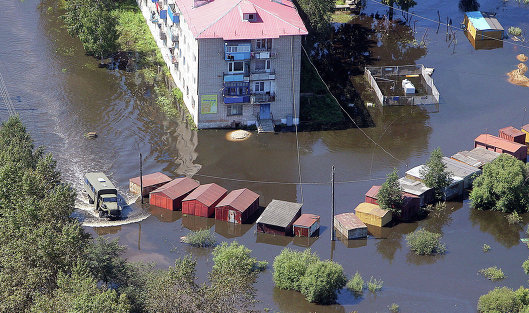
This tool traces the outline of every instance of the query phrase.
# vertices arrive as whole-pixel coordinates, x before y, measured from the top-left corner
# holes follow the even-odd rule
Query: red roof
[[[366,225],[353,213],[341,213],[343,214],[335,215],[335,219],[347,230],[355,229],[360,228],[366,228]]]
[[[521,131],[511,126],[510,126],[503,128],[499,130],[500,135],[502,133],[503,133],[510,136],[515,137],[524,135],[525,134]]]
[[[375,199],[377,199],[377,196],[379,191],[381,187],[382,186],[372,186],[369,190],[365,195],[366,196]]]
[[[185,198],[181,201],[187,201],[196,200],[209,207],[212,205],[228,191],[220,186],[214,183],[211,184],[201,185],[192,192]]]
[[[200,185],[197,181],[188,177],[184,177],[182,178],[178,178],[174,180],[151,192],[152,193],[162,193],[173,200],[178,198],[192,191]]]
[[[255,202],[259,197],[259,195],[252,191],[246,188],[240,189],[232,191],[224,198],[218,203],[217,207],[226,206],[230,206],[238,211],[243,212]]]
[[[195,38],[222,38],[225,40],[235,40],[267,38],[278,38],[279,36],[294,35],[307,35],[308,33],[293,3],[289,0],[276,1],[266,0],[215,0],[194,8],[194,0],[175,0],[176,4],[180,10],[184,20],[189,26]],[[249,13],[253,13],[254,10],[257,14],[257,18],[255,22],[243,21],[242,12]]]
[[[146,187],[164,183],[167,183],[171,181],[171,178],[164,174],[160,172],[150,174],[146,175],[143,176],[143,187]],[[132,178],[129,181],[139,186],[140,184],[140,176]]]
[[[486,134],[480,134],[475,140],[475,142],[482,143],[486,145],[493,146],[499,148],[500,148],[505,151],[508,151],[514,153],[520,149],[521,148],[525,147],[524,145],[506,140],[492,135]]]
[[[529,124],[525,124],[527,125],[522,126],[522,130],[524,130],[529,132]]]
[[[319,221],[320,217],[320,216],[312,214],[302,214],[293,224],[293,226],[310,227],[315,223]]]

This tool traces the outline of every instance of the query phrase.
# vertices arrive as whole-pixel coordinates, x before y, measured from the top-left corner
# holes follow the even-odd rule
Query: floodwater
[[[82,175],[88,171],[103,171],[115,182],[127,204],[136,200],[128,191],[128,178],[139,175],[139,153],[143,154],[144,173],[162,171],[171,175],[192,175],[203,183],[215,182],[229,189],[248,187],[261,195],[261,206],[273,199],[304,202],[303,211],[321,215],[320,239],[287,238],[256,234],[253,225],[233,225],[209,219],[191,217],[136,203],[131,205],[131,219],[108,227],[86,227],[92,234],[119,239],[127,248],[126,257],[133,261],[154,261],[162,268],[172,265],[175,258],[191,252],[197,259],[199,275],[203,280],[212,264],[210,250],[193,249],[180,243],[179,238],[191,229],[212,228],[220,241],[236,240],[251,248],[255,257],[270,261],[285,247],[296,249],[312,248],[324,259],[331,259],[343,265],[348,276],[358,271],[368,280],[370,276],[384,280],[383,290],[375,295],[366,292],[361,298],[343,290],[335,306],[318,306],[307,303],[299,293],[274,289],[270,269],[262,274],[257,285],[260,307],[287,312],[384,312],[391,303],[399,303],[402,312],[474,312],[478,297],[496,286],[506,285],[515,289],[528,282],[520,266],[529,254],[528,249],[518,241],[523,235],[522,226],[509,226],[503,215],[491,212],[479,212],[469,208],[468,201],[448,203],[449,209],[416,223],[401,224],[389,229],[370,229],[372,236],[365,240],[330,242],[331,190],[329,183],[331,166],[336,166],[336,214],[351,211],[363,198],[363,194],[374,184],[380,184],[387,173],[396,166],[401,172],[426,160],[430,151],[439,146],[447,156],[472,147],[472,140],[482,132],[496,133],[499,128],[510,125],[518,127],[528,122],[529,89],[509,84],[505,74],[517,66],[516,54],[529,52],[529,48],[506,43],[502,49],[474,50],[462,32],[456,32],[457,44],[448,46],[445,28],[434,23],[419,20],[414,24],[419,42],[423,37],[427,47],[415,48],[409,46],[410,37],[397,31],[366,44],[372,53],[358,55],[371,58],[371,65],[423,64],[435,68],[434,81],[441,94],[440,106],[418,107],[369,108],[369,112],[376,127],[338,131],[299,133],[299,143],[302,181],[318,183],[299,186],[295,133],[252,135],[246,141],[227,142],[225,130],[192,131],[182,118],[167,118],[157,107],[135,74],[99,69],[95,60],[84,55],[80,43],[69,37],[46,8],[38,9],[34,1],[8,0],[0,13],[0,69],[17,110],[38,144],[46,146],[56,159],[64,178],[79,191],[79,215],[90,220],[93,226],[102,224],[91,217],[82,192]],[[441,232],[448,249],[447,254],[439,257],[415,256],[409,252],[403,237],[420,227]],[[481,1],[481,11],[495,11],[503,27],[517,26],[529,32],[529,8],[516,4],[516,1]],[[463,16],[456,2],[421,1],[412,12],[435,19],[439,8],[442,22],[448,16],[457,27]],[[479,269],[495,265],[501,267],[507,276],[502,282],[491,282],[476,274]],[[366,11],[384,13],[383,7],[368,0]],[[100,135],[96,140],[85,139],[83,135],[92,130]],[[217,179],[210,176],[257,181],[261,183]],[[480,250],[485,242],[493,248],[487,254]],[[1,119],[7,118],[7,109],[0,108]],[[377,147],[366,135],[378,142]]]

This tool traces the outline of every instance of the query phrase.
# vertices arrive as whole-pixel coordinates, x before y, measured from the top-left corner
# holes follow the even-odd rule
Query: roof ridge
[[[228,10],[222,15],[210,24],[208,25],[195,36],[195,38],[199,38],[201,34],[214,25],[227,15],[240,4],[243,0],[239,0],[233,7]]]
[[[250,2],[256,7],[257,7],[262,10],[266,12],[271,15],[277,19],[278,19],[296,28],[300,31],[302,30],[300,27],[293,24],[285,20],[273,13],[263,8],[257,4],[252,1],[254,0],[245,0]],[[296,11],[299,14],[296,7],[294,6],[293,6]]]

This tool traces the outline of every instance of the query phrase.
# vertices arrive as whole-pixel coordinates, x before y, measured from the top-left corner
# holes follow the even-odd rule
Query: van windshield
[[[106,197],[102,198],[103,200],[103,202],[117,202],[117,197]]]

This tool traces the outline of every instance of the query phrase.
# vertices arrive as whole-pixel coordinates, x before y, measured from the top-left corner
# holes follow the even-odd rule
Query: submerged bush
[[[511,212],[513,213],[507,215],[506,217],[509,224],[517,224],[522,222],[522,217],[515,211]]]
[[[521,28],[517,27],[512,27],[511,25],[508,30],[509,34],[513,35],[514,36],[519,36],[523,33],[522,32]]]
[[[502,270],[499,268],[495,266],[493,267],[485,268],[480,270],[479,273],[484,276],[490,280],[494,281],[503,279],[506,277],[505,276]]]
[[[215,246],[217,242],[216,241],[214,234],[208,229],[204,229],[202,230],[189,232],[184,238],[183,236],[183,242],[184,242],[191,245],[195,247],[210,247]]]
[[[529,275],[529,257],[527,260],[522,263],[522,267],[524,271],[525,274],[528,275]]]
[[[486,252],[490,251],[491,247],[487,244],[483,244],[482,249],[482,250],[485,254]]]
[[[301,292],[309,302],[312,302],[322,304],[330,304],[335,302],[337,298],[337,292],[345,286],[347,281],[341,265],[332,261],[326,260],[328,261],[319,261],[308,266],[305,274],[301,280]]]
[[[346,287],[350,290],[357,294],[361,294],[363,291],[364,281],[359,272],[356,272],[354,276],[347,282]]]
[[[518,312],[522,309],[523,305],[522,301],[515,291],[507,287],[503,287],[499,288],[497,287],[479,298],[477,308],[479,313],[511,313]]]
[[[367,287],[370,292],[374,293],[381,290],[383,286],[383,281],[380,279],[376,279],[371,276],[369,282],[367,283]]]
[[[445,253],[446,249],[445,244],[440,242],[441,234],[433,233],[428,231],[424,229],[420,229],[406,236],[407,245],[411,248],[410,249],[418,255],[426,255],[441,254]]]
[[[393,303],[389,306],[388,307],[389,311],[393,313],[397,313],[400,312],[400,308],[398,304],[394,303]]]
[[[284,248],[278,256],[276,256],[273,265],[274,270],[273,279],[276,286],[281,289],[289,289],[299,291],[301,290],[301,280],[309,266],[319,261],[319,257],[309,249],[302,252]]]

